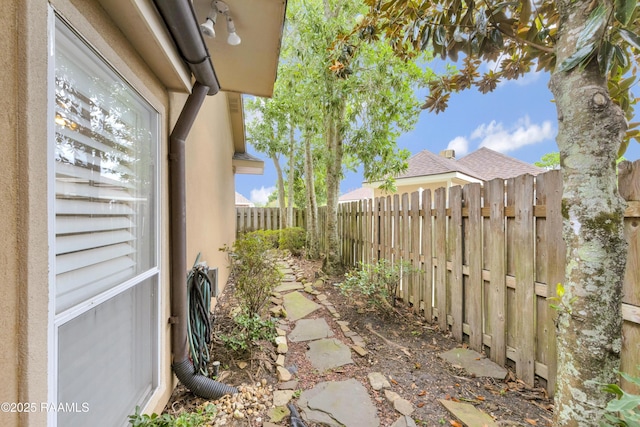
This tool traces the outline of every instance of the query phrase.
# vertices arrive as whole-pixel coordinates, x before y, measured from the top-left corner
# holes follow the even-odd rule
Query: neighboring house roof
[[[374,196],[374,192],[373,188],[361,187],[361,188],[348,192],[339,197],[339,202],[347,202],[360,200],[365,199],[372,199]]]
[[[483,180],[488,181],[497,178],[508,179],[525,174],[538,175],[546,170],[503,154],[485,147],[483,147],[456,161],[456,163],[477,172]]]
[[[461,164],[454,159],[441,156],[433,153],[427,150],[423,150],[410,158],[408,161],[408,168],[406,172],[396,177],[398,179],[444,174],[454,172],[460,172],[475,178],[482,179],[482,176],[472,169]]]
[[[235,192],[235,205],[241,207],[255,207],[255,204],[241,194],[237,192]]]

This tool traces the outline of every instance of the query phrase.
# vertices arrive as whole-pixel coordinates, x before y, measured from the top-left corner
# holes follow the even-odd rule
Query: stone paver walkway
[[[286,357],[289,342],[308,342],[306,356],[315,370],[324,371],[353,363],[352,354],[367,356],[366,343],[361,336],[349,328],[349,323],[341,320],[336,309],[321,290],[324,285],[323,280],[316,280],[313,284],[309,283],[287,262],[280,262],[279,266],[283,275],[282,283],[275,289],[271,299],[271,314],[281,317],[281,326],[276,337],[278,390],[274,396],[275,408],[270,411],[268,420],[263,426],[274,427],[286,425],[290,412],[287,406],[294,398],[298,384],[296,367],[287,366]],[[340,427],[379,427],[380,423],[376,407],[365,385],[354,378],[342,381],[332,381],[319,383],[309,390],[303,390],[294,402],[305,422]],[[369,385],[375,390],[382,391],[399,416],[392,427],[411,427],[416,425],[411,416],[415,408],[410,402],[391,390],[389,381],[381,372],[371,372],[368,376]],[[502,371],[476,355],[453,350],[441,356],[452,364],[461,366],[479,375],[502,376]],[[304,318],[321,309],[327,310],[347,339],[346,343],[336,337],[324,318]]]
[[[297,385],[295,368],[287,366],[286,357],[289,342],[308,342],[307,357],[314,369],[324,371],[353,363],[352,355],[364,356],[367,354],[365,342],[360,335],[349,329],[348,322],[339,320],[340,316],[333,305],[321,291],[325,283],[321,280],[316,280],[313,284],[305,282],[287,262],[281,262],[279,266],[283,275],[282,283],[275,289],[271,299],[272,304],[271,313],[282,318],[278,337],[276,342],[278,357],[276,361],[279,384],[278,400],[274,399],[275,408],[270,413],[270,419],[266,425],[273,426],[283,425],[288,418],[289,412],[287,405],[293,398]],[[300,410],[301,417],[308,423],[318,423],[329,426],[362,427],[378,427],[380,423],[375,405],[365,385],[353,378],[343,381],[335,381],[323,382],[308,390],[302,391],[295,403]],[[348,339],[346,343],[336,337],[324,317],[310,319],[306,317],[320,309],[327,310],[335,320],[337,325]],[[380,373],[371,373],[369,383],[377,390],[390,387],[387,377]],[[398,425],[414,425],[411,418],[399,412]]]

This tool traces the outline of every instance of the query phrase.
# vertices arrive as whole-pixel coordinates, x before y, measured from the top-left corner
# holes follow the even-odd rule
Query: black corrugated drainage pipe
[[[216,399],[226,394],[237,393],[237,389],[213,380],[197,373],[189,357],[187,342],[187,278],[186,247],[186,209],[185,142],[197,115],[207,95],[215,95],[219,90],[219,85],[190,0],[155,0],[155,3],[184,59],[189,65],[196,81],[170,136],[169,155],[171,254],[171,313],[172,335],[171,342],[173,357],[172,367],[177,377],[190,391],[203,398]]]

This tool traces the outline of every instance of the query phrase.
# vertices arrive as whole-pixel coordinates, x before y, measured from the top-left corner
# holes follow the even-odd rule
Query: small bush
[[[396,294],[399,288],[402,277],[406,277],[414,271],[408,262],[401,262],[395,265],[386,259],[382,259],[373,264],[361,264],[360,268],[346,273],[344,282],[339,285],[341,293],[351,299],[363,296],[369,306],[383,312],[390,312],[394,310]]]
[[[280,245],[280,230],[259,230],[249,233],[250,235],[255,236],[259,236],[259,238],[264,239],[270,244],[272,249],[278,249]]]
[[[296,256],[300,256],[304,249],[306,241],[306,232],[303,228],[297,227],[292,227],[281,230],[279,240],[279,245],[280,249],[286,250],[290,251],[292,255]]]
[[[234,317],[235,326],[232,332],[228,335],[220,335],[219,337],[225,345],[235,351],[248,351],[257,341],[264,340],[273,341],[277,335],[275,323],[269,319],[265,320],[256,315],[250,315],[246,313],[241,313]]]
[[[230,262],[230,268],[236,284],[236,294],[239,300],[242,310],[251,316],[260,316],[262,310],[265,306],[274,287],[278,285],[282,278],[282,274],[279,270],[275,261],[276,256],[270,236],[263,232],[252,232],[244,235],[237,239],[232,248],[226,246],[220,250],[227,252]]]
[[[217,413],[217,408],[213,403],[208,403],[194,412],[187,412],[183,413],[177,417],[167,414],[159,415],[155,413],[150,415],[144,414],[140,414],[140,410],[139,406],[136,407],[135,414],[129,416],[129,420],[131,427],[196,427],[213,423]]]

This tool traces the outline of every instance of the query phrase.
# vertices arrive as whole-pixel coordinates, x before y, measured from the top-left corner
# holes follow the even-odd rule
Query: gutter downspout
[[[213,380],[198,373],[189,357],[187,342],[187,278],[186,247],[186,202],[185,151],[186,139],[198,113],[207,95],[215,95],[220,89],[207,48],[200,32],[197,20],[190,0],[154,0],[183,58],[189,65],[196,81],[170,136],[169,155],[171,252],[171,315],[170,319],[172,336],[171,343],[173,358],[172,368],[178,379],[197,396],[210,399],[216,399],[226,394],[237,393],[237,389]]]

